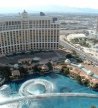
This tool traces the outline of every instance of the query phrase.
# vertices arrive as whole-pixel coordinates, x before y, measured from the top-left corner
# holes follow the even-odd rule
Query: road
[[[78,54],[82,57],[80,58],[84,58],[92,62],[94,63],[92,64],[98,65],[98,59],[95,58],[87,54],[82,50],[81,50],[78,48],[77,48],[72,44],[66,41],[64,36],[61,36],[60,39],[59,44],[61,45],[66,49],[73,50],[77,52],[77,54]]]

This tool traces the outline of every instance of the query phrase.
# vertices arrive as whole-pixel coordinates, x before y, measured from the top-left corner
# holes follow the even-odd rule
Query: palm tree
[[[77,75],[76,77],[76,81],[77,80],[79,84],[82,84],[82,79],[80,75]]]
[[[81,79],[82,84],[86,86],[89,86],[90,85],[90,81],[87,79]]]
[[[62,71],[65,76],[69,75],[70,71],[69,73],[69,68],[64,66],[63,68],[62,66],[61,73]]]

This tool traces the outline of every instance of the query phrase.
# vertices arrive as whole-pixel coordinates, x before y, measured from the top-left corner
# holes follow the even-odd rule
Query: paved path
[[[90,98],[97,98],[98,100],[98,95],[94,94],[84,93],[44,93],[46,94],[32,95],[26,96],[14,98],[12,98],[14,99],[10,98],[8,100],[0,102],[0,105],[12,104],[13,103],[19,102],[25,100],[36,99],[40,99],[43,98],[41,99],[51,97],[51,98],[54,97],[77,97]]]

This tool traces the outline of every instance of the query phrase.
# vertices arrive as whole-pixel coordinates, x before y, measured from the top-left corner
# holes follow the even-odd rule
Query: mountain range
[[[78,14],[76,13],[87,14],[96,14],[97,16],[98,12],[98,9],[88,8],[81,8],[71,7],[61,6],[57,5],[59,6],[55,5],[49,5],[47,6],[32,7],[29,7],[24,9],[24,8],[19,9],[19,8],[8,9],[4,9],[0,8],[0,14],[9,13],[19,13],[20,11],[20,13],[24,11],[22,10],[25,10],[29,13],[37,13],[41,12],[50,13],[74,13]]]
[[[98,9],[88,8],[81,8],[71,7],[57,6],[46,6],[48,7],[43,7],[40,9],[38,10],[46,12],[51,12],[64,13],[87,13],[98,14]]]

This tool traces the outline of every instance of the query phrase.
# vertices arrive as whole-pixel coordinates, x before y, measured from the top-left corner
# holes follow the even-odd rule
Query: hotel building
[[[16,16],[4,16],[0,17],[0,56],[3,56],[9,54],[20,52],[25,52],[31,50],[54,50],[58,49],[59,37],[59,25],[57,21],[57,18],[55,18],[48,16],[34,16],[30,14],[28,14],[25,10],[24,12]]]

